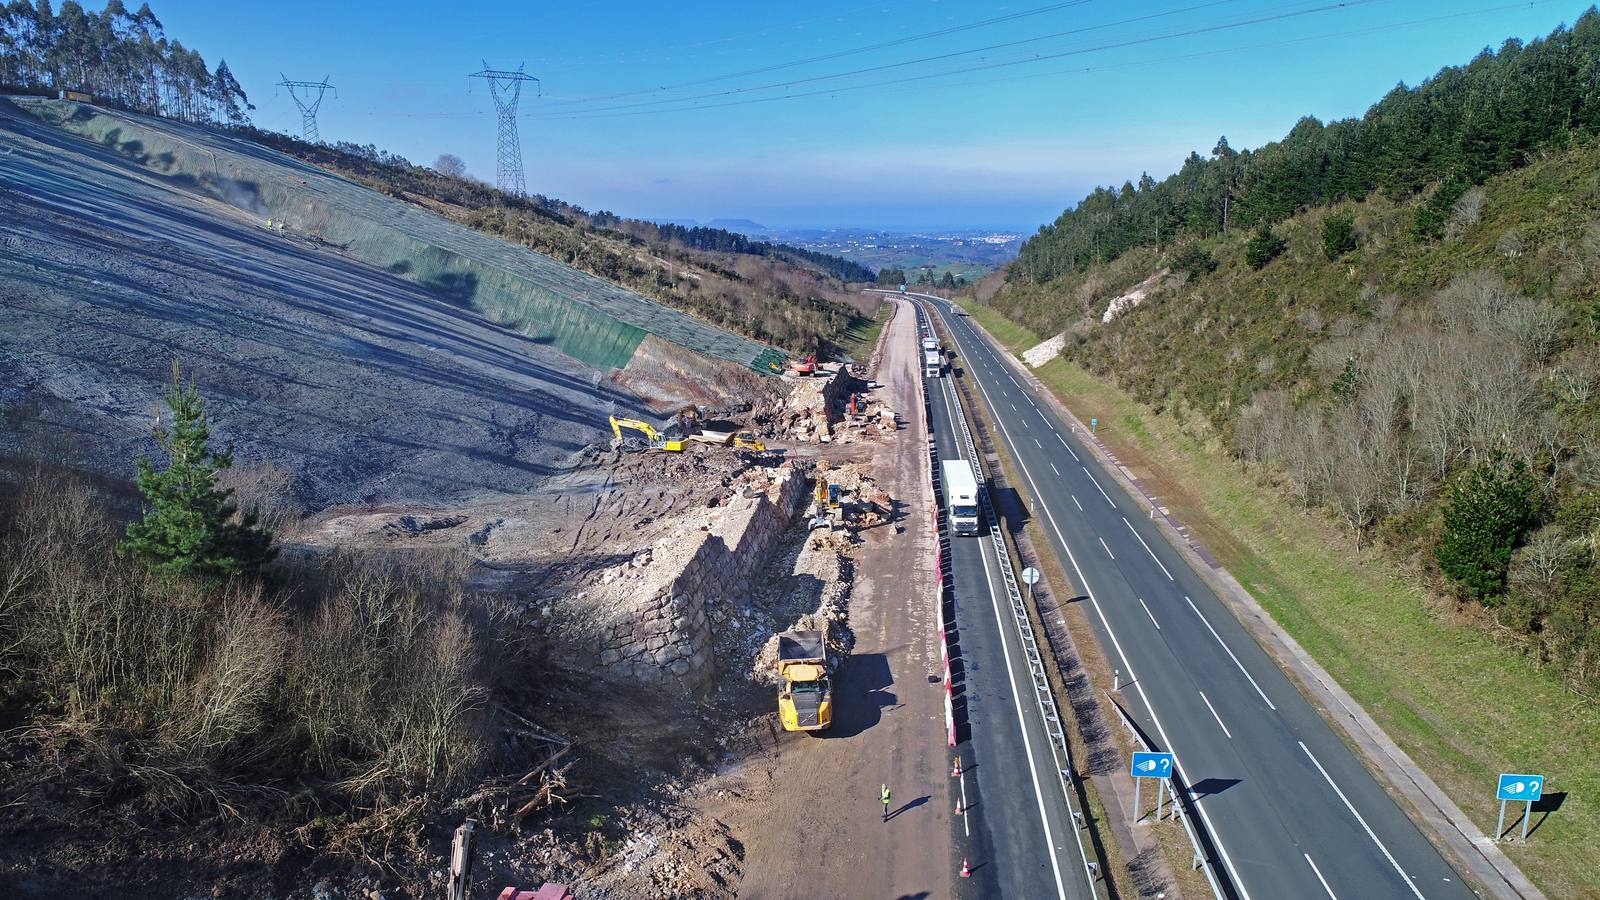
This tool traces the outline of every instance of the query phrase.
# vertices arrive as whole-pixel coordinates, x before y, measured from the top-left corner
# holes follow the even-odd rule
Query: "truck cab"
[[[924,350],[924,372],[926,377],[935,378],[941,376],[942,366],[942,360],[937,350]]]
[[[780,719],[785,731],[819,731],[828,728],[831,723],[832,704],[831,685],[826,658],[825,635],[823,631],[789,631],[779,635],[777,664],[783,685],[778,697]]]

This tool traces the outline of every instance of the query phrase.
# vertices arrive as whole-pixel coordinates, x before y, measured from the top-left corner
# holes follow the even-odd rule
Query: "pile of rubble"
[[[848,606],[853,575],[850,553],[852,545],[848,536],[839,532],[815,532],[807,539],[793,566],[794,582],[803,585],[821,583],[820,595],[815,609],[802,614],[783,630],[825,631],[827,655],[831,671],[854,649],[854,634],[849,625]],[[780,682],[777,672],[778,637],[775,632],[756,650],[749,676],[753,682],[775,685]],[[794,589],[796,594],[808,592],[809,587]]]
[[[815,477],[839,488],[842,506],[839,524],[852,530],[868,529],[884,523],[892,516],[893,501],[888,492],[879,487],[875,480],[861,472],[857,464],[849,462],[830,467],[824,462],[819,462]],[[827,517],[824,511],[813,507],[807,514],[815,520]]]
[[[820,370],[818,374],[809,377],[790,375],[783,377],[788,392],[757,413],[755,417],[767,435],[804,443],[853,443],[859,440],[876,440],[899,429],[899,422],[895,412],[889,405],[870,396],[878,384],[868,380],[865,368],[841,366],[831,372]]]

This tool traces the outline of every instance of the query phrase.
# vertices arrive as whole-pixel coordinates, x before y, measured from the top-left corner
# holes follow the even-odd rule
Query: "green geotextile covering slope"
[[[783,369],[783,356],[776,351],[539,254],[432,215],[258,144],[193,126],[64,101],[19,99],[17,104],[50,123],[91,140],[168,179],[203,192],[259,218],[262,229],[281,226],[288,236],[318,238],[354,257],[430,287],[446,300],[474,309],[493,322],[521,332],[592,366],[624,368],[647,332],[689,349],[768,373]]]

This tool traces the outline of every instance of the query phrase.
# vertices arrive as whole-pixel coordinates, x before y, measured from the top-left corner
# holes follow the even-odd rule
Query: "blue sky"
[[[1207,152],[1222,133],[1238,148],[1278,138],[1305,113],[1328,119],[1358,115],[1398,82],[1414,83],[1511,36],[1530,39],[1576,17],[1586,5],[1562,0],[1352,0],[1333,10],[1331,0],[1177,0],[1150,2],[1015,0],[1005,4],[927,0],[817,0],[805,5],[696,0],[555,4],[306,2],[217,4],[214,0],[151,0],[168,33],[215,61],[225,57],[257,107],[257,124],[296,133],[300,116],[277,80],[328,78],[338,89],[318,116],[323,139],[371,143],[426,164],[445,151],[463,157],[472,173],[494,181],[496,124],[486,84],[466,76],[484,66],[526,69],[542,79],[542,96],[522,98],[520,132],[529,190],[625,215],[666,218],[746,217],[771,226],[988,227],[1032,231],[1097,184],[1171,173],[1191,149]]]

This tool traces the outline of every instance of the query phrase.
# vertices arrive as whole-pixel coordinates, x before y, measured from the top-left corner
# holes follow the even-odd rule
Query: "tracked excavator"
[[[681,439],[669,439],[647,422],[635,419],[611,416],[609,420],[614,434],[614,446],[622,446],[624,439],[622,432],[624,428],[640,431],[645,437],[649,449],[680,452],[685,448],[685,441]]]

